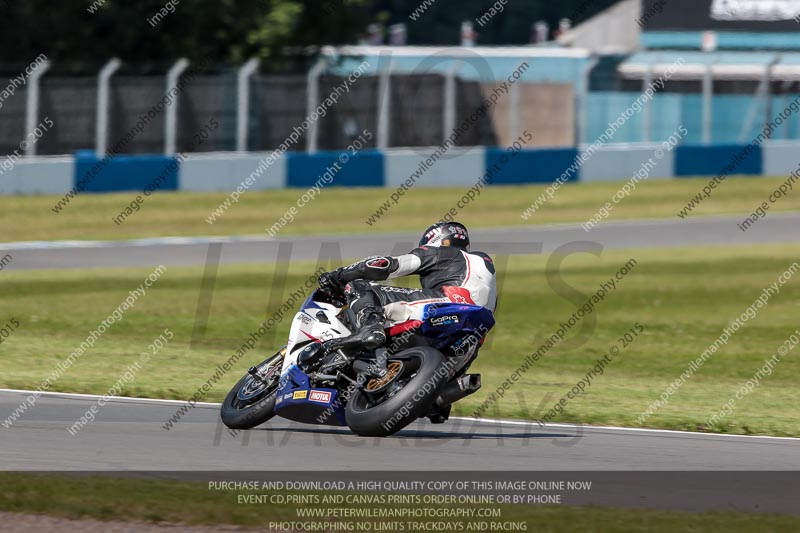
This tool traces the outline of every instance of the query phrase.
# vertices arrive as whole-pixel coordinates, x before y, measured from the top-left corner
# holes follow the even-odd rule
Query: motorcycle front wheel
[[[275,415],[275,409],[276,393],[278,386],[285,353],[285,347],[258,365],[258,378],[248,373],[244,375],[231,390],[222,403],[221,410],[221,419],[226,426],[232,429],[250,429],[266,422]]]

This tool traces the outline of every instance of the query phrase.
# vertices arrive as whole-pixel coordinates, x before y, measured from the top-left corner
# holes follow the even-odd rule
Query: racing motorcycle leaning
[[[495,323],[492,313],[481,306],[453,303],[435,303],[426,305],[421,319],[393,325],[386,330],[387,340],[383,347],[370,352],[348,338],[354,329],[355,320],[339,295],[318,289],[307,298],[293,319],[287,344],[276,353],[248,371],[226,396],[221,409],[221,419],[231,429],[250,429],[276,416],[304,423],[343,426],[362,436],[389,436],[419,418],[428,417],[434,424],[446,421],[453,403],[477,391],[481,386],[480,375],[466,373],[486,335]]]

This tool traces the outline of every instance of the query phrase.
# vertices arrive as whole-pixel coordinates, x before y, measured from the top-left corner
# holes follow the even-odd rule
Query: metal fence
[[[45,75],[29,80],[0,109],[0,152],[24,155],[62,155],[85,149],[120,154],[228,151],[261,151],[275,149],[296,131],[300,134],[288,150],[342,150],[365,129],[374,132],[369,147],[417,147],[438,145],[482,106],[496,84],[433,73],[391,73],[383,82],[380,73],[362,75],[311,128],[299,128],[319,103],[347,78],[334,74],[258,75],[255,63],[215,74],[197,73],[183,60],[176,63],[166,75],[138,76],[115,74],[121,63],[113,59],[94,77],[69,77]],[[464,146],[506,144],[521,134],[519,116],[526,116],[546,133],[537,144],[568,145],[574,142],[573,90],[570,84],[540,84],[519,82],[514,102],[501,102],[469,125],[454,144]],[[45,118],[53,123],[42,137],[21,151],[20,142]],[[540,98],[545,92],[566,103],[566,109],[553,109],[553,98]],[[202,133],[211,120],[216,124],[210,134]]]

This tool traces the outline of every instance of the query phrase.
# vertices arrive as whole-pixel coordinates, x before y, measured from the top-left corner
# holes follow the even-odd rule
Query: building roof
[[[618,70],[624,78],[640,79],[645,77],[649,69],[655,77],[668,70],[675,69],[671,79],[701,79],[709,69],[714,79],[762,79],[769,68],[770,78],[776,80],[787,80],[800,79],[800,53],[788,52],[734,52],[730,51],[708,52],[677,50],[661,50],[657,51],[643,51],[633,54],[619,65]]]

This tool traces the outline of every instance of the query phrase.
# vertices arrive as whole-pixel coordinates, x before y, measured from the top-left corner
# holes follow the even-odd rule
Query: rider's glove
[[[330,295],[335,296],[341,295],[344,289],[345,282],[341,278],[341,269],[337,269],[330,272],[326,272],[320,275],[318,281],[320,288],[329,293]]]

